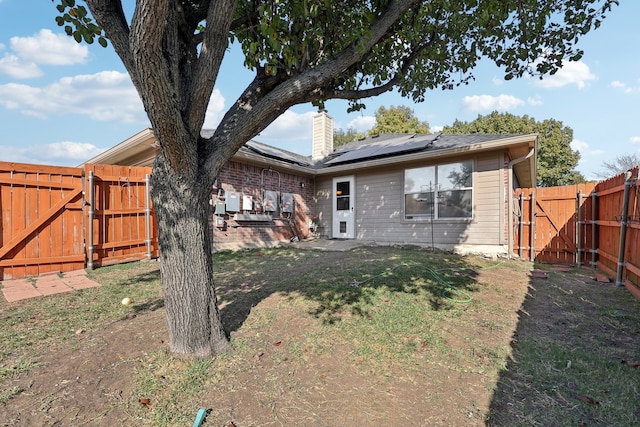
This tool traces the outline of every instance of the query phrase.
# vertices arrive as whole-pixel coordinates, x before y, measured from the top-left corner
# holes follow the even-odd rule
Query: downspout
[[[508,184],[509,188],[508,192],[509,202],[508,227],[508,258],[512,258],[513,250],[514,239],[513,220],[513,198],[512,194],[513,188],[513,165],[517,164],[526,160],[532,157],[535,153],[535,146],[531,147],[529,153],[522,157],[511,160],[508,164]]]

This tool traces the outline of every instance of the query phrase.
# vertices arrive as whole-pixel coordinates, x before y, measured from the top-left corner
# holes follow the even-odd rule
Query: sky
[[[49,0],[27,3],[23,0],[0,0],[0,161],[67,166],[76,166],[148,127],[149,123],[141,103],[121,62],[111,47],[103,48],[97,45],[78,44],[55,24],[56,5]],[[604,161],[611,161],[623,154],[640,153],[640,27],[636,24],[640,13],[640,0],[622,0],[609,14],[599,29],[584,36],[578,46],[586,52],[580,61],[568,63],[556,74],[543,79],[525,78],[504,81],[504,72],[488,61],[482,61],[473,73],[476,78],[470,84],[448,91],[438,90],[427,92],[425,102],[417,104],[393,91],[365,101],[366,110],[348,114],[346,101],[327,101],[326,108],[336,128],[366,131],[375,124],[375,111],[381,106],[409,106],[420,120],[427,121],[434,132],[456,120],[469,121],[496,110],[520,116],[527,115],[537,120],[554,119],[573,129],[575,138],[570,145],[582,155],[577,169],[588,179],[596,179]],[[289,109],[254,140],[304,155],[311,155],[311,120],[318,110],[307,103]],[[252,79],[252,73],[242,67],[242,53],[232,47],[226,57],[206,114],[205,128],[215,128],[224,113]]]

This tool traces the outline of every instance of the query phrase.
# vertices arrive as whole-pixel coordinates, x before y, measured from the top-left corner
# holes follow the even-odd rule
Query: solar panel
[[[438,135],[425,135],[415,136],[411,136],[406,136],[363,146],[347,152],[325,163],[326,165],[333,164],[344,163],[351,161],[402,153],[424,150]]]

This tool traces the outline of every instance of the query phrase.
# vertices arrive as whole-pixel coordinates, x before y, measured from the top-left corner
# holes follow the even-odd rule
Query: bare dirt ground
[[[633,306],[612,305],[611,292],[623,292],[612,285],[594,282],[591,269],[574,269],[569,272],[551,273],[549,279],[533,280],[528,275],[530,264],[520,263],[519,267],[482,270],[475,277],[477,290],[473,303],[459,308],[436,325],[440,347],[448,349],[443,355],[435,344],[410,336],[403,338],[414,351],[409,362],[397,363],[387,357],[373,364],[355,354],[346,340],[332,342],[319,338],[323,327],[314,316],[300,316],[309,309],[292,302],[291,293],[266,293],[240,306],[221,308],[234,340],[244,346],[235,351],[242,357],[229,357],[218,363],[226,378],[207,378],[201,394],[193,400],[194,414],[199,406],[210,409],[205,425],[246,427],[268,425],[309,426],[431,426],[530,425],[510,413],[515,401],[522,402],[530,391],[531,378],[522,378],[514,367],[507,371],[512,347],[524,337],[562,341],[577,331],[570,325],[581,325],[581,339],[594,345],[611,347],[612,357],[628,360],[640,355],[640,331],[587,324],[599,309],[634,310]],[[146,415],[155,409],[142,405],[133,380],[143,369],[155,370],[157,379],[171,374],[154,361],[168,347],[163,308],[156,306],[128,318],[115,320],[102,330],[83,332],[44,351],[28,374],[9,378],[0,385],[4,389],[16,387],[23,391],[0,406],[0,426],[114,426],[153,425],[161,422]],[[313,261],[331,270],[348,256],[361,257],[362,253],[329,252]],[[246,277],[227,281],[227,287],[242,287]],[[282,271],[274,271],[271,280],[277,280]],[[0,315],[8,303],[1,301]],[[379,255],[387,249],[376,248]],[[154,402],[164,396],[152,396]],[[190,421],[174,425],[192,425]]]

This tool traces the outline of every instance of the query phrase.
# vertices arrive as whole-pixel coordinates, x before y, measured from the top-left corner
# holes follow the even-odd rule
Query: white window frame
[[[474,163],[471,159],[462,161],[438,164],[405,169],[404,173],[403,200],[403,204],[404,220],[410,221],[455,220],[469,220],[473,218],[473,201]],[[439,194],[452,190],[459,191],[470,191],[471,208],[468,216],[443,216],[439,211],[439,205],[442,203],[434,203],[433,200],[437,201],[444,197]],[[439,170],[455,164],[468,164],[471,169],[470,178],[470,185],[451,188],[443,188],[439,178]],[[407,195],[414,195],[415,200],[427,203],[432,199],[430,213],[407,213]],[[429,181],[429,183],[424,182],[419,187],[409,181],[408,175],[419,176],[429,176],[434,178],[435,182]]]

